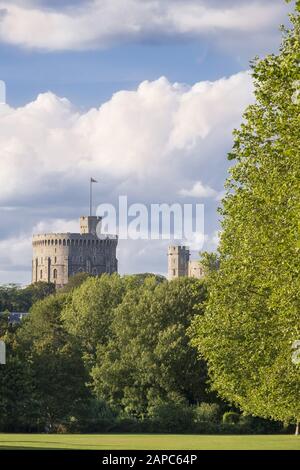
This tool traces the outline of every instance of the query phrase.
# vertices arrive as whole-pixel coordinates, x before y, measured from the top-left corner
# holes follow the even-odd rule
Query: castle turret
[[[169,246],[168,251],[168,279],[170,280],[175,279],[179,277],[190,277],[200,279],[204,277],[204,270],[202,265],[199,260],[190,260],[190,252],[188,247],[184,246]]]
[[[101,222],[102,218],[101,217],[93,216],[81,216],[80,219],[80,234],[87,234],[100,235],[101,229]]]
[[[118,271],[118,263],[116,255],[118,240],[117,236],[109,235],[100,237],[100,228],[101,218],[94,216],[80,217],[80,233],[53,233],[33,235],[32,283],[40,281],[55,283],[57,287],[62,287],[68,283],[69,277],[79,272],[86,272],[96,276],[105,273],[111,274]]]
[[[188,248],[184,246],[169,246],[168,253],[168,276],[169,280],[171,280],[180,277],[188,276],[189,260],[190,256],[190,252]]]

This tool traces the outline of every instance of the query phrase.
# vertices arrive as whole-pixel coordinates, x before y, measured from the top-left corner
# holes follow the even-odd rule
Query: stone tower
[[[171,280],[180,277],[191,277],[200,279],[204,276],[204,272],[203,267],[198,260],[190,260],[190,252],[188,247],[184,246],[173,246],[168,247],[168,279]]]
[[[171,280],[180,277],[188,276],[188,268],[189,264],[190,252],[188,248],[184,246],[169,246],[168,253],[168,279]]]
[[[201,278],[204,276],[204,271],[203,267],[199,261],[197,260],[190,260],[189,263],[189,268],[188,277],[192,277],[200,279]]]
[[[101,218],[94,216],[84,216],[80,218],[80,233],[54,233],[33,235],[32,283],[40,281],[55,283],[57,287],[62,287],[68,283],[69,277],[79,272],[86,272],[96,276],[105,273],[111,274],[118,271],[118,262],[116,256],[116,252],[118,240],[117,236],[111,235],[101,236]]]

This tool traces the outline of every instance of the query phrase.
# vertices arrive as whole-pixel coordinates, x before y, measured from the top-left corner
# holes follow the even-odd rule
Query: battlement
[[[110,243],[108,242],[117,243],[118,241],[117,235],[102,235],[98,237],[92,234],[66,233],[46,233],[44,234],[37,234],[33,235],[32,240],[32,245],[35,246],[54,246],[73,246],[98,245],[103,242]]]
[[[179,277],[189,277],[200,278],[204,276],[204,271],[199,261],[195,260],[190,260],[190,249],[186,246],[181,246],[173,245],[168,247],[168,276],[169,280],[175,279]]]
[[[63,286],[68,283],[69,277],[79,272],[85,272],[95,275],[117,272],[118,264],[116,253],[118,238],[116,235],[101,235],[98,224],[102,222],[100,217],[80,217],[80,233],[54,233],[34,234],[32,240],[33,251],[32,272],[32,282],[53,282],[59,287]]]
[[[101,225],[102,217],[94,216],[81,216],[80,219],[80,233],[83,234],[87,234],[100,235],[101,231]]]

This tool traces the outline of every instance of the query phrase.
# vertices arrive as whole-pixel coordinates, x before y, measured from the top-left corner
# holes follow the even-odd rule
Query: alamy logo
[[[123,195],[119,196],[118,207],[116,207],[111,204],[100,204],[97,208],[96,214],[102,218],[101,224],[97,227],[97,234],[99,238],[112,233],[116,233],[120,239],[166,240],[176,240],[187,241],[190,245],[197,240],[197,248],[201,249],[204,242],[204,204],[182,204],[177,203],[169,204],[166,203],[145,205],[141,203],[128,204],[127,196]]]

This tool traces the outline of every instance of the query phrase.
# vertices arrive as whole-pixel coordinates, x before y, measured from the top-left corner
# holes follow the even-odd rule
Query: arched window
[[[56,279],[57,279],[57,269],[54,269],[53,272],[53,278]]]

